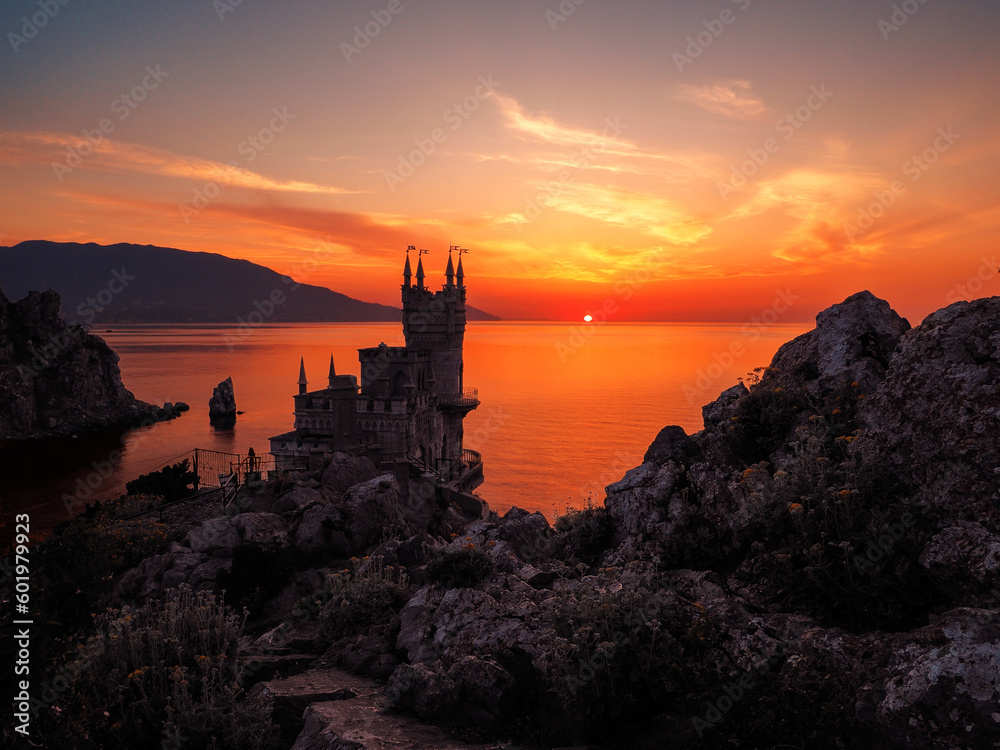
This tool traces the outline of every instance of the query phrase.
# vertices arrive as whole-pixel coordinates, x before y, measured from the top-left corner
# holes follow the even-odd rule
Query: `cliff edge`
[[[74,436],[103,429],[134,426],[159,413],[157,406],[137,400],[122,384],[118,356],[101,338],[87,333],[83,328],[66,324],[59,315],[60,297],[55,291],[31,292],[19,302],[11,302],[0,290],[0,440],[22,440]]]

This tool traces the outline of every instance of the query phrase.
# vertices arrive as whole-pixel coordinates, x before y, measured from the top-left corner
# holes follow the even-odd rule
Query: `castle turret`
[[[422,264],[422,258],[418,258],[418,266],[416,274],[417,284],[417,288],[421,290],[425,288],[424,283],[425,276]]]
[[[408,246],[407,251],[403,274],[404,282],[404,287],[409,288],[411,285],[412,276],[409,255],[409,250],[414,248],[414,246]]]
[[[446,286],[450,287],[454,286],[454,276],[455,274],[452,257],[452,248],[449,248],[449,253],[446,271]]]
[[[307,392],[307,380],[304,365],[304,358],[300,358],[300,370],[298,382],[299,388],[299,395],[305,395]]]
[[[330,364],[328,378],[328,388],[334,388],[334,380],[336,376],[334,361],[332,353],[330,359]]]

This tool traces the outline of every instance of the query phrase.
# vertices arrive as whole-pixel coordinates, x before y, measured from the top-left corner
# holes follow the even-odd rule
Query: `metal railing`
[[[456,406],[478,406],[480,402],[478,398],[478,389],[474,388],[464,388],[460,393],[437,395],[439,405]]]
[[[218,487],[231,486],[234,481],[241,485],[249,481],[265,479],[272,475],[275,470],[275,457],[269,453],[250,455],[228,453],[204,449],[194,449],[192,468],[198,476],[199,486]]]

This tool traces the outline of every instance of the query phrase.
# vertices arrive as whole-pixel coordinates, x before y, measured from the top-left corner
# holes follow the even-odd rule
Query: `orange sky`
[[[509,319],[577,319],[603,306],[611,320],[753,320],[783,296],[793,299],[781,322],[800,322],[863,287],[885,297],[912,322],[956,299],[998,294],[996,177],[1000,163],[997,36],[1000,8],[989,2],[913,4],[914,14],[894,17],[893,3],[732,0],[676,8],[637,2],[412,3],[330,4],[309,0],[281,4],[243,3],[221,16],[211,3],[186,1],[127,11],[69,3],[29,38],[24,24],[38,4],[15,0],[0,10],[0,29],[7,33],[0,84],[0,242],[40,239],[154,244],[242,257],[364,300],[396,304],[404,249],[409,243],[432,250],[426,264],[432,279],[442,272],[449,244],[472,248],[465,261],[471,303]]]

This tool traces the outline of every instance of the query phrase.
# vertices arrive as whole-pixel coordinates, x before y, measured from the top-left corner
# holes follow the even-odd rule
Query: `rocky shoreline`
[[[33,291],[20,301],[11,303],[0,290],[0,441],[27,441],[73,437],[103,430],[126,429],[175,417],[185,409],[163,408],[138,400],[122,385],[118,356],[100,337],[90,334],[81,326],[67,324],[59,315],[61,301],[58,292],[50,290],[43,292]]]
[[[67,612],[117,608],[102,619],[83,618],[64,646],[107,658],[110,634],[144,643],[135,624],[152,604],[201,597],[195,611],[224,600],[228,618],[246,608],[246,618],[218,657],[218,670],[230,669],[239,690],[216,700],[204,677],[202,718],[132,719],[94,701],[93,695],[151,695],[146,663],[122,663],[121,674],[82,677],[48,703],[97,720],[88,732],[43,711],[51,738],[83,737],[94,747],[130,727],[147,738],[176,729],[189,737],[183,747],[206,747],[237,716],[257,728],[253,747],[336,749],[554,747],[657,748],[783,747],[903,749],[994,747],[1000,737],[1000,298],[954,303],[912,328],[883,301],[864,291],[817,315],[816,329],[784,345],[756,381],[729,388],[703,410],[706,428],[691,437],[678,427],[664,427],[638,466],[608,488],[603,505],[570,513],[552,526],[539,512],[471,513],[415,494],[401,499],[398,483],[364,458],[336,453],[324,470],[246,486],[225,516],[205,504],[200,515],[178,511],[127,532],[146,534],[142,555],[111,566],[102,591],[60,584],[59,553],[104,525],[120,535],[123,512],[94,510],[38,548],[50,588]],[[193,682],[200,661],[174,665]],[[164,677],[165,706],[180,701]],[[214,664],[208,647],[195,658]]]

